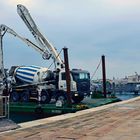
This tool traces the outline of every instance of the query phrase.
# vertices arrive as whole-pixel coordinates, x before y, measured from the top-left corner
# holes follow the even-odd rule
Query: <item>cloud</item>
[[[131,73],[140,69],[140,66],[138,61],[140,58],[138,53],[140,44],[139,38],[140,36],[140,20],[138,17],[140,14],[140,0],[119,0],[115,1],[111,0],[95,0],[97,1],[89,0],[68,0],[70,1],[62,0],[61,1],[55,0],[13,0],[8,0],[6,1],[0,0],[1,7],[0,12],[1,22],[7,25],[23,36],[27,37],[35,42],[31,34],[18,15],[16,9],[16,5],[20,3],[26,6],[39,28],[48,38],[57,49],[59,53],[62,47],[67,46],[69,50],[70,63],[72,67],[76,67],[88,70],[92,73],[94,70],[98,61],[102,54],[105,54],[107,57],[107,65],[108,77],[119,76],[125,75],[126,72]],[[20,43],[16,41],[18,39],[13,39],[11,44],[11,38],[9,35],[5,37],[6,45],[4,57],[8,60],[6,65],[10,65],[14,62],[16,64],[26,64],[33,63],[39,65],[41,62],[41,65],[47,66],[41,58],[41,56],[27,47],[24,47],[24,43]],[[14,54],[18,49],[19,52],[13,57],[13,61],[10,59],[10,55]],[[25,53],[28,57],[27,61],[24,57]],[[21,46],[21,50],[16,47],[16,45]],[[133,68],[130,68],[130,65],[133,65]],[[99,72],[98,77],[101,76]],[[13,46],[12,48],[9,46]]]
[[[122,0],[124,1],[120,0],[115,1],[109,0],[101,0],[109,6],[113,6],[127,8],[132,8],[134,6],[138,6],[140,3],[140,1],[138,0],[132,1],[134,0]]]

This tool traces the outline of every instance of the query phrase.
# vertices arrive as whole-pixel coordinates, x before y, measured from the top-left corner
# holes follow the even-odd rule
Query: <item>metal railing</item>
[[[0,96],[0,118],[9,118],[9,96]]]

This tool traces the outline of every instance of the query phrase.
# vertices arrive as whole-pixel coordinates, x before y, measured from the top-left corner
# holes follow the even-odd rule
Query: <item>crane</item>
[[[3,93],[4,87],[5,89],[5,84],[4,80],[6,77],[4,69],[3,55],[3,49],[2,45],[3,47],[2,41],[2,37],[3,39],[4,34],[1,29],[0,27],[0,95],[4,94]]]
[[[60,70],[60,69],[64,68],[64,64],[56,50],[54,46],[53,48],[53,45],[49,42],[47,38],[43,36],[43,35],[39,30],[37,26],[31,16],[27,8],[24,6],[20,4],[18,5],[17,6],[17,11],[19,15],[22,19],[28,28],[30,32],[31,32],[39,46],[43,49],[46,55],[45,56],[46,59],[52,58],[54,62],[56,69],[56,70]]]
[[[4,33],[8,33],[12,35],[13,35],[13,36],[18,38],[26,44],[34,49],[41,54],[44,59],[45,59],[46,53],[43,49],[39,47],[31,41],[28,39],[23,37],[15,32],[14,30],[7,26],[3,24],[1,24],[0,26],[1,40],[2,43],[2,37],[6,34]],[[3,52],[2,50],[1,52]],[[2,56],[1,54],[0,56]]]

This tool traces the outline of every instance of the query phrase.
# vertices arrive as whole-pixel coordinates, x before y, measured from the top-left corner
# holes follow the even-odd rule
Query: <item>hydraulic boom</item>
[[[22,5],[17,5],[17,11],[19,15],[22,19],[30,31],[33,35],[38,44],[44,51],[46,55],[45,56],[44,55],[45,59],[49,59],[51,57],[53,60],[55,64],[56,69],[60,69],[59,70],[65,67],[64,66],[64,65],[56,50],[52,45],[47,39],[48,38],[45,38],[39,30],[37,26],[31,16],[26,7]]]
[[[0,94],[1,96],[5,87],[4,80],[6,78],[4,70],[4,66],[3,57],[3,46],[2,39],[4,34],[2,32],[0,28]]]
[[[6,32],[7,33],[8,33],[14,36],[15,37],[19,38],[21,40],[29,46],[36,50],[37,51],[41,54],[44,55],[44,53],[42,49],[28,39],[25,38],[19,35],[13,30],[7,26],[3,24],[1,24],[0,27],[0,33],[2,34],[2,38]]]

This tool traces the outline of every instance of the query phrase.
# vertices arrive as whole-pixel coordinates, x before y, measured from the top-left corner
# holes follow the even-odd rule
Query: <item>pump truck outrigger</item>
[[[61,59],[59,55],[56,50],[42,34],[38,29],[35,23],[29,13],[27,9],[22,5],[17,5],[17,11],[20,16],[34,37],[38,45],[34,44],[30,40],[23,37],[19,35],[14,31],[8,27],[4,25],[0,25],[1,31],[4,35],[7,32],[11,34],[20,39],[29,46],[33,48],[37,51],[42,55],[43,59],[48,59],[52,58],[54,62],[55,66],[55,70],[53,71],[52,71],[47,68],[40,67],[36,66],[24,66],[12,67],[10,71],[9,72],[9,76],[13,79],[12,89],[10,93],[10,94],[12,101],[19,101],[28,102],[30,98],[34,98],[41,103],[49,103],[52,97],[53,97],[57,100],[61,98],[66,99],[66,87],[65,68],[64,70],[65,65]],[[74,69],[69,72],[71,72],[70,76],[71,84],[71,95],[73,102],[77,103],[83,100],[85,95],[86,95],[90,93],[90,79],[89,72],[82,70],[76,69]]]

